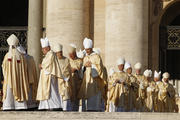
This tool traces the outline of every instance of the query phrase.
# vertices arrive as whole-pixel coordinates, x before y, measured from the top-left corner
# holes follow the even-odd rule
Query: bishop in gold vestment
[[[128,98],[129,100],[128,94],[129,96],[130,81],[127,74],[123,71],[124,67],[125,60],[123,58],[119,58],[117,62],[118,67],[119,71],[114,73],[111,77],[111,79],[109,81],[109,88],[108,86],[109,90],[109,112],[119,112],[128,111]]]
[[[158,95],[161,106],[160,112],[174,112],[175,110],[176,105],[175,100],[175,90],[173,86],[174,85],[171,85],[168,81],[170,76],[169,73],[165,72],[163,75],[162,82],[163,83],[159,85],[159,93]]]
[[[148,84],[146,91],[146,95],[145,104],[146,104],[145,108],[145,112],[153,112],[154,110],[154,106],[155,108],[154,104],[155,100],[154,102],[156,96],[157,86],[156,88],[156,84],[151,78],[150,79],[151,75],[147,78],[148,82],[147,80]],[[152,73],[153,72],[149,73],[152,74]]]
[[[160,112],[161,104],[158,97],[159,90],[162,83],[161,79],[160,81],[161,73],[162,72],[159,72],[155,71],[154,74],[154,81],[156,85],[156,87],[154,97],[154,103],[153,108],[154,106],[154,112]]]
[[[138,86],[140,85],[140,81],[142,81],[144,77],[142,73],[141,75],[142,64],[139,62],[138,62],[134,65],[135,71],[134,77],[135,76],[137,80]],[[140,111],[140,109],[141,109],[139,105],[142,103],[140,102],[141,100],[139,96],[139,88],[138,90],[137,96],[136,103],[137,101],[136,107],[136,111]]]
[[[152,72],[150,71],[152,70],[146,70],[144,71],[144,75],[139,81],[139,90],[138,94],[139,92],[138,97],[138,102],[139,110],[137,110],[143,112],[146,111],[146,106],[147,92],[147,88],[149,84],[149,79],[151,79]]]
[[[128,99],[129,100],[128,103],[128,111],[134,112],[138,110],[136,108],[137,104],[137,100],[136,100],[138,96],[138,89],[139,87],[136,77],[132,75],[132,71],[131,64],[127,62],[125,64],[125,70],[128,76],[130,81],[130,85]]]
[[[79,109],[80,101],[77,97],[78,94],[82,83],[81,72],[82,74],[82,59],[78,58],[76,54],[76,46],[73,44],[71,44],[69,50],[69,57],[71,69],[72,83],[72,88],[74,99],[72,101],[72,110],[74,111],[78,111]]]
[[[26,70],[27,66],[24,56],[19,53],[16,47],[17,46],[19,41],[17,37],[13,34],[7,39],[7,41],[10,47],[8,52],[5,56],[3,62],[2,67],[4,79],[3,90],[3,110],[23,109],[27,109],[27,105],[29,88],[27,74]]]
[[[63,111],[70,111],[72,110],[72,106],[71,102],[74,98],[74,93],[72,93],[72,84],[71,73],[71,69],[69,59],[63,56],[63,46],[61,44],[55,43],[53,47],[53,51],[54,51],[56,55],[56,59],[58,60],[58,64],[62,73],[63,78],[58,78],[58,82],[59,94],[62,101],[63,109]]]
[[[62,74],[58,65],[58,62],[55,55],[51,49],[49,43],[48,39],[46,37],[45,39],[41,39],[41,42],[42,50],[45,56],[40,66],[39,66],[41,70],[40,75],[40,76],[37,93],[37,100],[40,101],[39,108],[37,108],[41,110],[46,109],[58,109],[62,108],[62,106],[58,90],[58,83],[57,79],[60,78],[62,78]]]
[[[105,96],[105,92],[104,90],[106,83],[104,79],[105,79],[104,68],[101,58],[98,54],[92,51],[92,40],[85,38],[84,42],[83,44],[86,51],[86,55],[83,60],[83,79],[78,96],[79,99],[83,99],[83,110],[86,111],[100,111],[101,109],[102,100],[102,96]]]

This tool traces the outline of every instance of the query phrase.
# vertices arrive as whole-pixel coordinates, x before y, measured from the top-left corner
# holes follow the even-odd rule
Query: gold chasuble
[[[136,77],[131,74],[128,74],[129,79],[130,81],[130,83],[131,87],[130,85],[129,96],[129,108],[128,109],[132,111],[132,110],[136,109],[137,111],[138,108],[137,103],[138,93],[139,85],[137,81]]]
[[[112,81],[108,81],[110,82],[110,86],[112,86],[110,90],[110,94],[109,98],[111,102],[112,101],[116,107],[121,107],[125,109],[127,112],[128,108],[128,104],[129,100],[127,99],[129,99],[128,95],[129,93],[130,81],[127,74],[126,73],[122,71],[123,72],[118,72],[114,73],[112,77]],[[121,81],[118,83],[114,82],[117,80]],[[124,84],[123,84],[120,82],[124,82]]]
[[[62,72],[62,76],[63,76],[62,78],[58,78],[59,93],[62,97],[63,100],[66,100],[73,99],[72,88],[71,72],[70,66],[69,59],[65,57],[61,58],[63,59],[56,58],[58,59],[58,63]]]
[[[139,74],[134,74],[134,75],[136,78],[139,85],[144,76],[140,74],[138,75]]]
[[[161,108],[160,107],[160,112],[174,112],[175,110],[176,105],[175,100],[175,90],[173,86],[174,85],[172,85],[169,83],[162,82],[159,86],[159,92],[158,97],[160,102]]]
[[[3,100],[7,99],[6,98],[7,90],[7,86],[9,86],[12,90],[13,95],[15,100],[19,102],[22,101],[27,101],[28,99],[29,86],[28,81],[26,69],[27,69],[27,65],[23,55],[22,56],[19,52],[19,60],[16,59],[16,57],[15,53],[17,53],[17,51],[16,49],[12,49],[11,58],[8,59],[8,54],[10,54],[9,52],[5,55],[2,66],[4,78],[3,91]]]
[[[98,54],[94,53],[91,53],[91,54],[84,57],[83,61],[83,65],[84,65],[88,62],[91,62],[91,67],[85,67],[83,72],[84,72],[83,80],[82,83],[78,96],[78,98],[83,99],[87,99],[98,94],[98,92],[102,92],[101,93],[105,100],[106,98],[105,85],[107,84],[106,77],[103,64],[101,58]]]
[[[159,90],[162,83],[161,81],[154,82],[156,83],[155,95],[154,98],[154,112],[160,112],[161,108],[161,104],[158,97]]]
[[[148,81],[146,77],[144,75],[142,78],[138,80],[139,84],[138,99],[138,106],[139,106],[138,110],[142,112],[144,112],[146,108],[146,106],[145,101],[147,97],[146,90],[149,84],[148,85]]]
[[[154,106],[155,108],[154,104],[155,100],[154,102],[156,96],[156,92],[158,88],[157,87],[155,82],[151,80],[152,81],[148,81],[148,86],[146,90],[146,97],[145,104],[146,102],[146,107],[145,111],[148,112],[153,112],[154,110]]]
[[[36,99],[40,101],[44,100],[48,100],[49,98],[50,93],[50,89],[51,77],[58,78],[62,78],[62,75],[59,67],[58,62],[56,58],[54,53],[50,50],[45,56],[43,59],[41,66],[42,68],[40,73],[40,77],[39,82],[37,93],[37,97]]]

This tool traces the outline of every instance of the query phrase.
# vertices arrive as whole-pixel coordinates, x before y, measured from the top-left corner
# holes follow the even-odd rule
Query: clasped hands
[[[86,62],[84,66],[87,67],[91,67],[92,65],[93,64],[89,61],[87,62]]]
[[[119,79],[121,80],[117,79],[116,78],[115,83],[125,84],[125,81],[121,79]]]

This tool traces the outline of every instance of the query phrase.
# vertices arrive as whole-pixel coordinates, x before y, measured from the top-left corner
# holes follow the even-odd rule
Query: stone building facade
[[[163,72],[167,71],[172,73],[173,83],[178,89],[180,86],[180,82],[175,79],[180,79],[180,63],[177,62],[180,60],[180,33],[179,29],[180,23],[176,22],[180,19],[180,12],[178,8],[180,8],[180,0],[28,0],[28,11],[27,18],[28,16],[27,33],[27,50],[29,54],[33,55],[36,61],[37,65],[40,63],[42,55],[41,56],[40,38],[46,36],[51,42],[55,41],[64,45],[65,56],[67,47],[71,42],[77,45],[79,49],[83,49],[82,43],[84,38],[88,37],[94,40],[94,47],[101,49],[101,53],[104,63],[108,70],[111,67],[116,67],[116,61],[120,56],[123,57],[133,65],[137,62],[141,62],[143,65],[143,69],[150,68],[153,70],[162,70]]]

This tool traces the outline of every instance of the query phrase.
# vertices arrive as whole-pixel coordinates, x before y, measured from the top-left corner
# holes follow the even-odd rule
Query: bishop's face
[[[72,52],[74,53],[69,53],[69,57],[74,60],[76,57],[76,52]]]
[[[159,78],[155,77],[154,80],[155,82],[159,81]]]
[[[86,52],[89,56],[92,52],[92,48],[87,48],[89,49],[85,49]]]
[[[63,57],[63,51],[58,51],[60,52],[56,52],[56,56],[60,59],[64,58]]]
[[[132,72],[132,68],[129,68],[125,71],[129,74],[133,73]]]
[[[164,80],[164,82],[168,83],[168,80],[170,79],[167,78],[162,79]]]
[[[121,71],[125,70],[124,69],[124,64],[120,64],[122,65],[118,65],[118,69]]]
[[[45,56],[50,50],[50,47],[49,46],[47,47],[42,48],[42,51]]]
[[[147,77],[147,80],[150,81],[151,81],[151,77]]]
[[[141,69],[136,69],[136,74],[139,75],[141,74]]]

